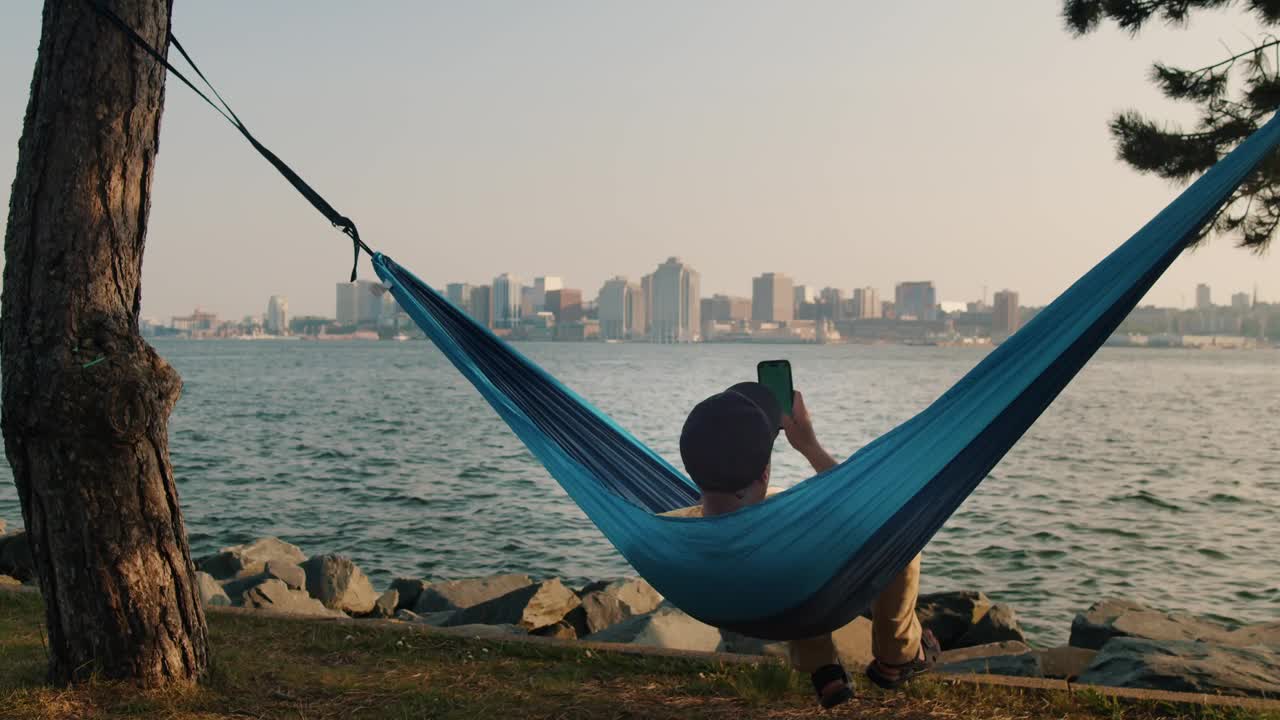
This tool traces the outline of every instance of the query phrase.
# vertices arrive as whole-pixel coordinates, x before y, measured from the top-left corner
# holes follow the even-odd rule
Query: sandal
[[[829,709],[853,699],[853,692],[850,684],[851,678],[842,666],[837,664],[822,666],[811,674],[811,679],[821,705],[825,709]],[[823,694],[823,689],[828,685],[837,681],[843,684],[835,691]]]
[[[923,631],[920,643],[920,657],[902,664],[890,664],[876,660],[869,664],[866,670],[867,677],[878,686],[884,689],[897,689],[910,680],[931,670],[937,661],[941,651],[939,643],[933,633],[927,629]],[[881,667],[896,671],[896,676],[890,677],[881,671]]]

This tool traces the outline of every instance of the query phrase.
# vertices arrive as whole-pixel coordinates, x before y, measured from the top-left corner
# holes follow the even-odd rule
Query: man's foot
[[[878,686],[885,689],[896,689],[913,678],[928,672],[936,662],[941,651],[937,639],[930,630],[925,629],[922,634],[919,651],[916,658],[905,663],[897,664],[886,663],[877,659],[867,666],[866,676]]]
[[[831,708],[848,701],[854,697],[850,683],[850,677],[841,665],[834,664],[821,667],[812,673],[811,678],[820,703],[823,708]]]

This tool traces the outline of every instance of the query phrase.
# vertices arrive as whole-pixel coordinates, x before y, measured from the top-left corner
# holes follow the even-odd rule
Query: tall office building
[[[693,342],[700,339],[700,277],[698,273],[675,257],[670,257],[647,277],[650,333],[651,339],[656,342]]]
[[[356,325],[364,323],[377,323],[380,311],[380,294],[374,291],[381,284],[367,280],[358,280],[351,283],[338,283],[336,287],[336,318],[339,325]]]
[[[911,319],[931,322],[937,320],[937,308],[936,291],[932,282],[928,281],[901,282],[895,288],[895,311],[898,319]]]
[[[840,289],[832,287],[825,287],[818,293],[819,316],[833,320],[843,320],[845,315],[844,310],[845,305],[844,300],[843,293]]]
[[[709,298],[708,310],[712,313],[710,319],[717,323],[733,323],[751,320],[752,302],[749,298],[729,296],[721,294],[716,294]]]
[[[619,276],[606,281],[602,287],[597,300],[598,314],[601,334],[604,339],[626,339],[643,335],[646,331],[645,314],[645,299],[641,286],[631,282],[625,277]]]
[[[465,313],[469,310],[470,297],[472,289],[471,285],[467,283],[449,283],[446,287],[446,298]]]
[[[504,273],[493,280],[491,309],[494,328],[510,328],[518,324],[520,317],[522,293],[522,283],[520,279],[510,273]]]
[[[557,324],[581,322],[583,318],[582,297],[581,290],[562,288],[545,292],[545,310],[552,313],[555,318]]]
[[[787,276],[779,273],[765,273],[753,279],[752,308],[752,320],[756,322],[774,322],[781,323],[790,322],[795,319],[795,297],[792,279]]]
[[[1019,296],[1016,292],[1006,289],[995,293],[993,300],[992,315],[992,334],[1010,334],[1017,331],[1020,326]]]
[[[562,277],[556,276],[542,276],[535,278],[532,285],[523,287],[520,295],[522,315],[531,315],[546,310],[546,293],[564,288]]]
[[[853,290],[853,304],[854,316],[859,319],[877,319],[883,316],[882,308],[877,289],[870,287],[864,287]]]
[[[1242,310],[1248,310],[1251,306],[1251,299],[1249,293],[1245,292],[1233,293],[1231,297],[1231,305],[1233,309]]]
[[[1207,284],[1201,283],[1196,286],[1196,309],[1204,310],[1213,308],[1210,288]]]
[[[288,302],[285,296],[272,295],[269,300],[265,320],[265,329],[267,333],[278,335],[287,335],[289,330],[288,319]]]
[[[492,286],[486,285],[471,287],[467,313],[477,322],[487,327],[494,327],[493,300]]]
[[[817,303],[817,294],[814,288],[808,285],[793,285],[794,299],[794,306],[797,308],[806,303]]]

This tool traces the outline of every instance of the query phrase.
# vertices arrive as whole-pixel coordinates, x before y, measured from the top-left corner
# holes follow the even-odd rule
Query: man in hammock
[[[680,436],[680,452],[687,471],[702,492],[701,505],[670,511],[669,515],[690,517],[722,515],[762,501],[768,495],[773,445],[779,429],[783,429],[790,444],[808,460],[816,472],[822,473],[838,464],[818,441],[801,393],[795,392],[792,415],[784,415],[772,393],[760,383],[744,381],[699,403],[689,414]],[[867,676],[880,687],[895,688],[932,667],[940,649],[931,632],[922,629],[915,613],[920,565],[917,555],[872,604],[872,651],[875,659],[866,669]],[[850,679],[842,665],[831,634],[789,642],[790,661],[796,670],[810,675],[822,706],[832,707],[852,698]]]

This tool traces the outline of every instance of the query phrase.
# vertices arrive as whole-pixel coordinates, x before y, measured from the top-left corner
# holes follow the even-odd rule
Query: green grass
[[[220,614],[209,616],[214,664],[201,686],[145,692],[123,683],[92,681],[70,689],[44,686],[43,614],[39,598],[33,594],[0,592],[0,718],[163,718],[170,720],[273,718],[329,720],[448,718],[783,718],[820,717],[899,718],[1194,718],[1198,720],[1280,720],[1280,714],[1232,709],[1131,702],[1096,694],[1014,689],[934,679],[915,682],[901,693],[882,692],[859,679],[856,700],[831,714],[818,710],[807,681],[776,661],[744,666],[630,655],[532,643],[473,640],[394,628]]]

